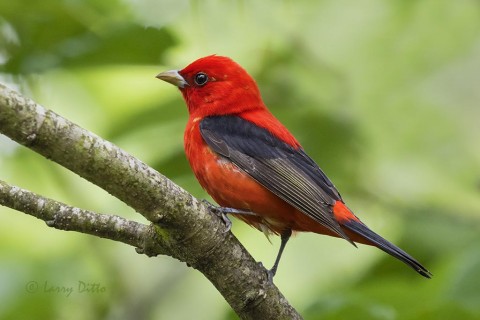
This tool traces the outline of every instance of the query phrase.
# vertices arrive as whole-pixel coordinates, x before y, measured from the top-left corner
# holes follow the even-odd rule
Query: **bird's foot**
[[[226,216],[226,213],[221,209],[225,209],[222,207],[218,207],[214,205],[207,201],[208,200],[203,199],[202,202],[208,207],[209,211],[216,215],[217,216],[222,220],[226,227],[224,233],[230,231],[232,224],[231,220]]]
[[[264,269],[267,276],[267,280],[271,283],[273,284],[273,279],[276,273],[276,268],[269,269],[265,268],[262,262],[258,262],[257,264],[262,268]]]
[[[273,284],[273,279],[275,275],[272,271],[271,269],[269,270],[267,270],[267,278],[269,282]]]
[[[232,224],[231,220],[228,217],[223,211],[219,210],[216,211],[217,216],[219,216],[225,224],[226,228],[224,232],[225,233],[229,232],[231,230]]]
[[[217,215],[224,222],[226,226],[226,230],[223,232],[227,232],[230,231],[232,224],[231,220],[228,218],[227,214],[246,215],[256,215],[255,213],[248,211],[241,210],[233,208],[227,207],[216,206],[204,199],[204,200],[201,201],[206,204],[210,211]]]

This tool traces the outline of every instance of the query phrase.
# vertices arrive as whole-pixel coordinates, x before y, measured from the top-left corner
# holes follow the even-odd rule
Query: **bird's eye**
[[[201,72],[200,72],[196,74],[194,80],[197,85],[202,86],[207,83],[208,79],[208,77],[205,73]]]

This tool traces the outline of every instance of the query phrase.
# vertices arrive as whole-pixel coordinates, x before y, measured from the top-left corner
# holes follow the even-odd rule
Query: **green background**
[[[338,187],[350,208],[373,229],[418,258],[435,276],[427,281],[401,263],[374,248],[363,246],[356,249],[344,241],[313,234],[299,234],[289,244],[274,282],[305,319],[480,319],[480,2],[472,0],[382,1],[378,0],[282,1],[225,1],[149,0],[99,1],[55,0],[33,1],[0,1],[0,81],[133,154],[200,198],[210,199],[194,179],[183,152],[183,130],[188,114],[178,90],[154,78],[161,71],[180,68],[200,57],[214,53],[232,57],[255,77],[268,107],[292,131]],[[43,222],[13,210],[0,207],[0,319],[236,319],[219,293],[200,273],[169,257],[146,258],[125,245],[81,234],[50,229]],[[0,135],[0,179],[74,206],[145,222],[144,218],[111,196],[63,168]],[[276,237],[271,245],[261,233],[235,220],[233,232],[257,260],[272,265],[279,243]],[[78,289],[80,280],[93,288],[89,293]],[[50,292],[48,288],[74,292]]]

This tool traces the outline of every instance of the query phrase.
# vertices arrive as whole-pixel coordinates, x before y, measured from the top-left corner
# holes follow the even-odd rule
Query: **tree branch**
[[[76,173],[107,191],[133,208],[155,224],[152,237],[162,252],[184,262],[203,273],[215,286],[239,316],[244,319],[301,319],[301,317],[287,301],[273,283],[269,282],[264,268],[258,264],[230,232],[226,232],[223,222],[210,212],[208,207],[184,190],[156,171],[111,143],[76,125],[0,84],[0,132],[21,144],[52,160]]]
[[[0,180],[0,205],[2,205],[28,214],[46,222],[47,226],[66,231],[75,231],[121,242],[136,247],[138,252],[153,256],[161,254],[165,254],[165,249],[161,248],[160,242],[156,241],[154,226],[153,224],[149,226],[114,215],[101,214],[69,206],[65,204],[39,195],[24,189],[10,185],[5,182]]]

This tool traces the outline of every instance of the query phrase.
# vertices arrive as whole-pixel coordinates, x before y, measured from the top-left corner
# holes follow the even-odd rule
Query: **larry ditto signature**
[[[97,282],[89,282],[79,281],[74,285],[62,285],[51,283],[48,281],[39,282],[35,281],[29,281],[25,286],[26,292],[31,293],[59,294],[68,297],[73,293],[84,294],[98,294],[105,293],[107,289],[101,284]]]

